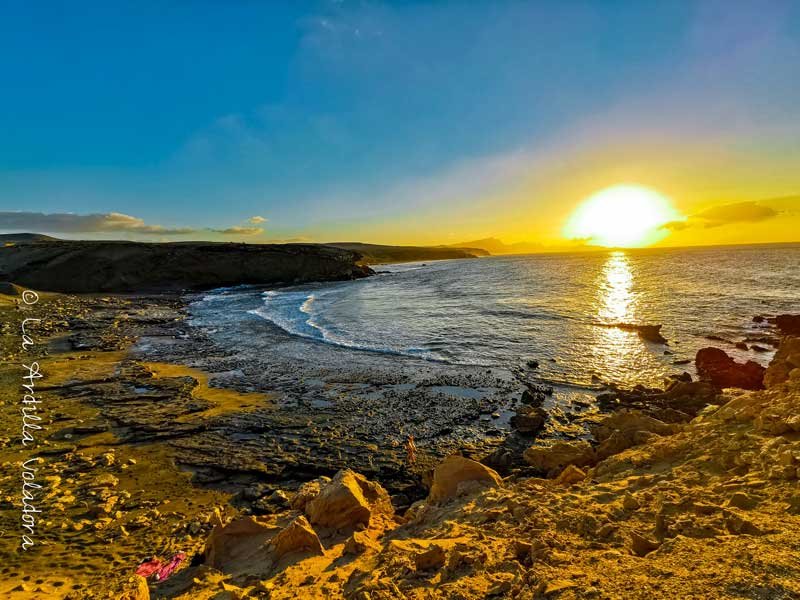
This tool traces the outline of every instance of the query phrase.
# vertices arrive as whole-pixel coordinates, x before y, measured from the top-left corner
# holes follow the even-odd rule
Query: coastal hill
[[[288,284],[312,281],[329,281],[361,278],[373,273],[368,267],[357,264],[361,257],[358,253],[344,249],[312,244],[251,244],[202,242],[152,243],[117,241],[68,241],[58,240],[27,243],[6,243],[0,250],[0,281],[6,281],[40,290],[68,293],[170,291],[189,289],[204,289],[242,284]]]
[[[379,245],[350,242],[326,244],[257,244],[207,242],[176,242],[154,243],[114,241],[61,240],[38,233],[0,234],[0,280],[46,291],[81,293],[106,292],[173,291],[188,289],[202,289],[243,284],[283,284],[354,279],[372,274],[369,264],[472,258],[489,255],[487,251],[475,248],[457,248]]]
[[[490,252],[479,247],[411,246],[400,246],[369,244],[357,242],[333,242],[326,245],[359,253],[362,257],[362,261],[367,264],[391,263],[470,258],[474,258],[482,256],[488,256]]]
[[[524,254],[541,252],[544,247],[540,244],[529,242],[519,242],[508,244],[497,238],[490,237],[446,246],[448,248],[453,248],[468,249],[471,251],[475,249],[482,250],[493,255],[512,254]]]

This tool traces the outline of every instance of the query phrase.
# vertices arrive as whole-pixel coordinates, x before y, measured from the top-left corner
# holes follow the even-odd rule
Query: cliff
[[[42,241],[34,243],[17,244],[0,247],[0,279],[35,289],[68,293],[170,291],[189,289],[204,289],[242,284],[298,283],[312,281],[356,279],[371,274],[370,268],[357,265],[360,255],[350,250],[310,244],[261,245],[199,242],[171,243],[146,243],[114,241]]]

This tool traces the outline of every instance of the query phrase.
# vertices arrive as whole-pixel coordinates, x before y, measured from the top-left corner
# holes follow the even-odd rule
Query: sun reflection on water
[[[636,322],[636,301],[634,272],[629,257],[623,251],[615,251],[610,254],[597,278],[596,315],[597,322],[607,324]],[[623,383],[630,379],[643,350],[641,341],[635,333],[612,327],[597,327],[594,348],[595,370],[603,380],[612,380]]]
[[[598,315],[600,321],[608,323],[619,322],[628,322],[632,318],[633,286],[633,278],[630,263],[626,254],[621,251],[615,251],[610,255],[603,268],[601,285],[599,286],[600,298],[600,304]]]

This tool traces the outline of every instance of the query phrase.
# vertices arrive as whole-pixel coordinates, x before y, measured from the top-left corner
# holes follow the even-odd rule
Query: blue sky
[[[753,145],[762,156],[783,144],[795,151],[783,123],[798,116],[798,5],[787,2],[366,2],[368,1],[242,2],[0,2],[0,211],[128,215],[147,225],[84,232],[102,237],[166,237],[152,228],[191,229],[215,240],[225,228],[257,228],[247,219],[261,215],[259,239],[358,239],[398,242],[462,235],[523,235],[486,216],[486,206],[517,211],[520,200],[499,198],[533,174],[542,174],[581,150],[609,142],[601,124],[619,120],[615,146],[656,130],[697,132],[686,110],[715,118],[706,103],[719,106],[724,119],[707,136],[717,140],[728,122],[743,129],[720,144],[729,149]],[[552,184],[529,184],[525,201],[532,212],[551,201]],[[465,217],[447,232],[409,217],[417,212],[436,222],[460,213]],[[731,77],[728,57],[738,52],[742,72]],[[789,176],[774,193],[791,192],[796,181]],[[672,115],[659,110],[664,98],[674,99]],[[775,142],[765,151],[763,138],[770,134]]]

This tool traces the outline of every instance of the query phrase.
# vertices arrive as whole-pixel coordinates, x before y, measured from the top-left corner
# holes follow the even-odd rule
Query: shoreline
[[[415,391],[395,387],[407,384],[411,370],[424,386],[419,399],[420,427],[446,427],[455,407],[448,405],[444,416],[431,413],[428,392],[448,382],[477,385],[457,369],[418,373],[418,363],[384,372],[363,373],[361,382],[348,381],[359,366],[314,380],[319,373],[306,373],[307,363],[285,370],[297,355],[253,365],[237,365],[222,346],[204,341],[202,327],[187,327],[187,298],[171,294],[110,296],[47,296],[39,307],[48,315],[37,335],[44,381],[37,389],[44,401],[47,438],[37,454],[45,460],[39,474],[43,483],[41,540],[48,553],[17,553],[9,546],[15,526],[4,513],[1,542],[12,558],[0,570],[4,580],[0,593],[19,600],[43,593],[65,598],[92,598],[90,590],[111,567],[122,577],[148,555],[181,552],[201,557],[217,524],[254,515],[264,519],[286,511],[282,498],[309,482],[351,468],[387,488],[395,515],[402,515],[426,497],[432,469],[454,450],[479,459],[499,470],[510,481],[529,481],[541,475],[521,458],[532,443],[546,443],[549,438],[516,432],[521,415],[531,420],[541,405],[546,407],[549,431],[563,432],[563,439],[576,439],[569,418],[562,419],[537,384],[514,377],[504,382],[506,389],[483,409],[476,409],[475,398],[464,397],[464,431],[417,439],[419,462],[411,468],[406,464],[401,431],[389,446],[375,442],[385,438],[390,413],[361,414],[353,409],[371,397],[371,409],[399,402],[408,419]],[[492,403],[521,392],[521,401],[507,405],[518,421],[481,443],[479,431],[496,429]],[[3,335],[3,362],[0,366],[0,385],[14,398],[15,366],[20,358]],[[4,481],[17,469],[20,457],[10,436],[1,447]],[[661,397],[654,391],[621,398],[632,407]],[[15,417],[15,403],[0,405],[3,423]],[[256,380],[248,378],[248,368],[269,379],[269,392]],[[616,407],[592,415],[589,422],[602,420]],[[3,311],[12,316],[3,327],[13,326],[15,312],[9,307]],[[326,393],[335,399],[332,405],[320,404]],[[352,425],[374,422],[374,429],[361,429]],[[668,403],[656,416],[670,415]]]

